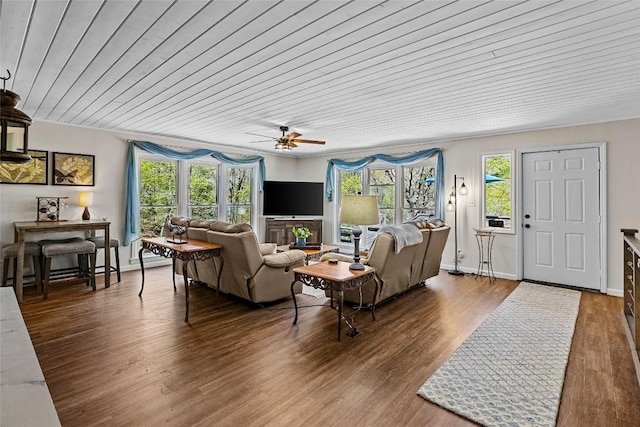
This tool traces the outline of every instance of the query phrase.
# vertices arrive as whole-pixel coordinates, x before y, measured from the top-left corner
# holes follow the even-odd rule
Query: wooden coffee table
[[[219,292],[219,286],[224,260],[221,256],[222,245],[197,240],[189,239],[184,243],[179,244],[170,242],[164,237],[158,237],[156,238],[141,238],[142,246],[139,252],[139,259],[142,277],[142,282],[140,291],[138,295],[140,298],[144,289],[144,279],[145,281],[143,258],[143,251],[147,250],[157,255],[167,258],[172,258],[173,282],[174,291],[176,290],[175,281],[175,264],[177,259],[183,261],[182,266],[185,291],[186,309],[185,320],[188,324],[189,306],[189,293],[187,267],[189,261],[204,260],[216,258],[220,259],[220,270],[217,269],[217,286],[216,291]]]
[[[335,290],[338,295],[338,340],[341,341],[341,322],[344,317],[343,312],[344,290],[347,289],[361,287],[370,280],[374,280],[375,286],[371,308],[372,319],[375,320],[374,308],[375,306],[375,299],[378,289],[378,284],[375,278],[375,269],[365,265],[364,270],[349,270],[350,263],[341,261],[332,264],[327,261],[322,262],[293,269],[294,275],[294,280],[291,285],[291,291],[293,298],[295,310],[295,316],[293,324],[296,325],[298,317],[298,309],[294,287],[295,283],[299,282],[317,289],[330,290],[332,294]],[[352,325],[352,330],[349,335],[354,337],[360,334]],[[332,303],[331,307],[334,308]]]
[[[323,255],[327,253],[339,253],[339,246],[325,245],[324,244],[319,248],[312,248],[304,249],[300,248],[306,255],[306,264],[309,264],[309,261],[314,260],[318,260]],[[277,247],[277,252],[285,252],[291,250],[289,245],[281,245]]]

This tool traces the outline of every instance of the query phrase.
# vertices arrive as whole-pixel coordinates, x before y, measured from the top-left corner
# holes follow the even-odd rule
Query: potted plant
[[[307,227],[302,227],[296,228],[295,225],[292,229],[292,232],[296,238],[296,245],[299,246],[306,246],[306,240],[309,236],[313,235],[312,234]]]

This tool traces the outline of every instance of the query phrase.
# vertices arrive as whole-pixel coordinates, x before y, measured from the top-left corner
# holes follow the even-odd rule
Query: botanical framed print
[[[48,164],[48,151],[34,150],[28,150],[28,154],[32,157],[32,160],[26,163],[16,163],[0,161],[0,183],[21,184],[29,184],[48,185],[48,176],[47,172]]]
[[[53,152],[53,166],[52,185],[58,185],[81,186],[95,186],[95,155],[76,154]]]

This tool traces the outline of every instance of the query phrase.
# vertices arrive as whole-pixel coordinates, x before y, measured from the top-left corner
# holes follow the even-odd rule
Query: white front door
[[[524,279],[561,284],[597,290],[601,290],[600,237],[599,153],[597,148],[584,148],[528,153],[524,153],[522,158],[523,208],[523,269]]]

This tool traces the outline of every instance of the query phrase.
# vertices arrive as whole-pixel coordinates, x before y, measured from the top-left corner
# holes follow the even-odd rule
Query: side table
[[[491,228],[481,228],[483,229],[474,228],[476,233],[475,235],[478,246],[479,254],[479,260],[477,276],[475,277],[482,277],[486,265],[486,274],[490,282],[495,279],[492,263],[492,249],[495,237],[494,230]]]
[[[175,281],[175,263],[177,258],[182,261],[183,278],[184,280],[186,308],[185,320],[188,324],[189,306],[189,293],[187,267],[189,261],[204,260],[216,258],[220,259],[220,268],[217,272],[217,280],[216,297],[219,293],[219,286],[224,260],[221,256],[222,245],[202,241],[189,239],[186,243],[178,244],[167,241],[165,237],[158,237],[156,238],[141,238],[142,246],[139,252],[139,260],[141,269],[142,281],[141,288],[138,296],[141,297],[144,289],[144,283],[145,279],[142,253],[147,250],[157,255],[167,258],[172,258],[173,262],[172,266],[174,291],[176,290]]]
[[[324,290],[330,290],[332,294],[335,290],[338,295],[338,340],[341,341],[341,322],[343,318],[344,289],[355,288],[361,287],[370,280],[374,280],[375,288],[371,309],[372,319],[375,320],[375,315],[374,311],[375,303],[375,296],[378,290],[378,284],[375,278],[375,270],[367,265],[364,270],[357,271],[353,270],[349,270],[350,263],[340,261],[334,264],[332,264],[327,261],[322,262],[293,269],[294,275],[294,279],[291,285],[291,291],[293,298],[295,310],[295,317],[292,325],[296,325],[298,317],[298,308],[294,288],[295,282],[300,282],[305,285]],[[354,337],[360,334],[352,325],[352,330],[349,334]]]

